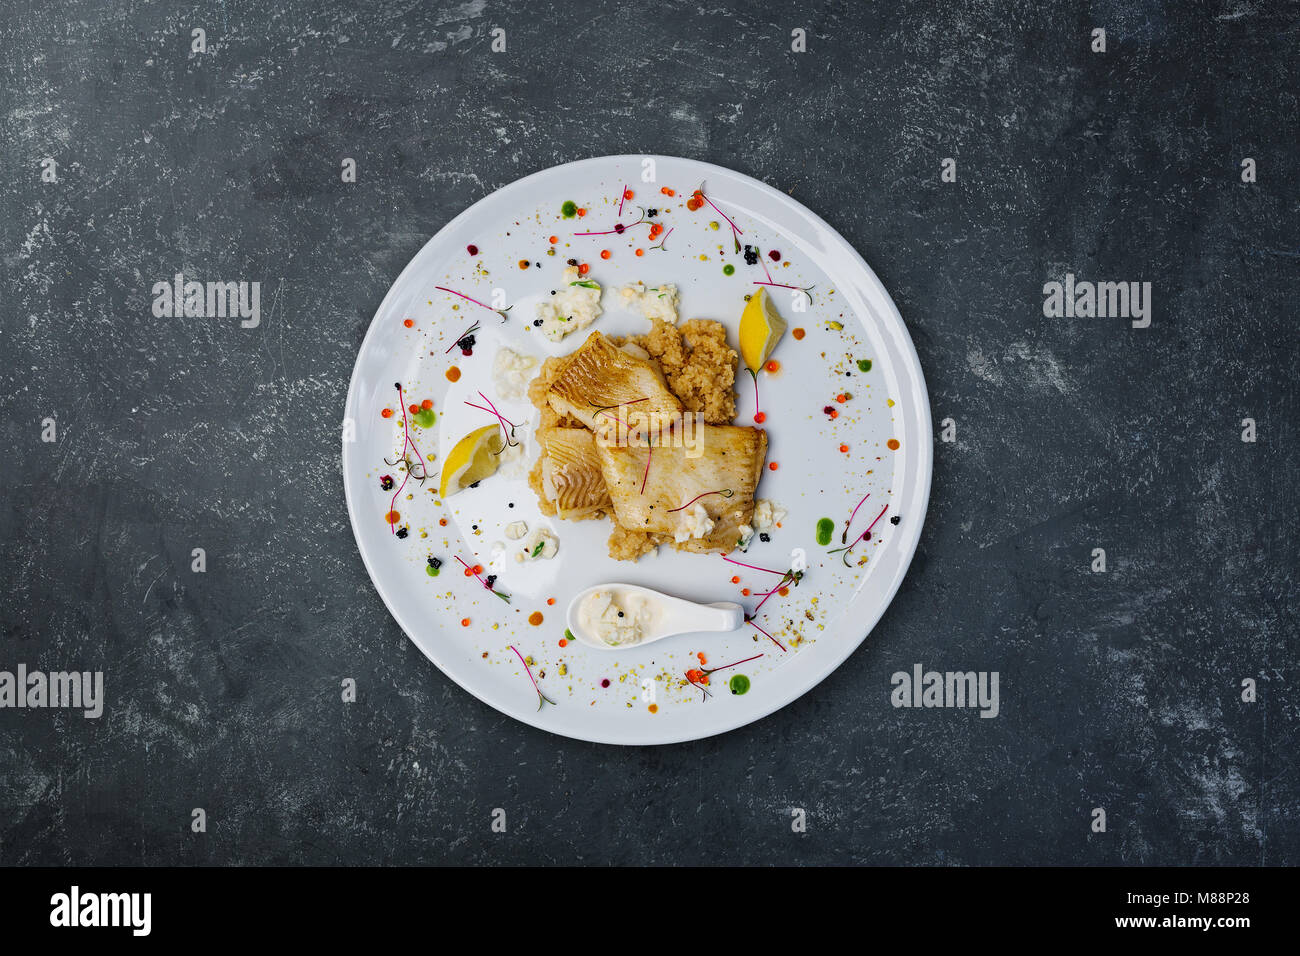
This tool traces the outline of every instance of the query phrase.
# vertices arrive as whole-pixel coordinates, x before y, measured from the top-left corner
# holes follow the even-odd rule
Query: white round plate
[[[891,297],[861,257],[822,219],[774,188],[718,166],[672,157],[610,156],[571,163],[528,176],[487,196],[446,225],[416,255],[384,298],[362,344],[347,397],[342,462],[349,514],[364,562],[381,597],[408,636],[449,678],[494,708],[536,727],[580,739],[616,744],[664,744],[720,734],[768,715],[817,685],[863,641],[896,593],[916,548],[928,502],[933,450],[927,391],[912,342]],[[493,360],[501,346],[542,359],[574,350],[592,329],[620,336],[648,331],[649,321],[624,310],[617,289],[632,281],[679,286],[681,319],[706,318],[724,322],[733,349],[744,301],[761,280],[809,290],[768,287],[790,328],[772,356],[781,368],[758,378],[770,449],[757,496],[787,509],[779,527],[732,559],[778,571],[789,568],[801,548],[808,567],[799,585],[769,599],[755,619],[773,640],[750,627],[728,634],[684,635],[639,648],[603,652],[563,638],[565,609],[572,594],[600,582],[627,581],[703,602],[736,600],[752,610],[780,576],[665,547],[635,563],[613,561],[606,552],[610,522],[543,519],[526,481],[536,414],[527,400],[507,400],[494,383]],[[444,501],[436,493],[442,463],[457,438],[496,419],[467,405],[481,390],[518,429],[525,450],[496,475]],[[569,257],[590,265],[589,277],[602,285],[604,313],[590,328],[551,344],[532,325],[536,304],[558,287]],[[395,503],[408,536],[399,539],[387,519],[392,493],[380,488],[404,446],[397,382],[410,405],[431,399],[438,418],[432,428],[410,428],[419,452],[433,455],[428,482],[410,481]],[[561,542],[556,557],[517,564],[503,528],[515,519],[552,529]],[[856,503],[869,493],[851,528],[855,538],[888,507],[848,560],[832,552]],[[743,366],[737,371],[737,424],[752,424],[755,412],[753,385]],[[702,652],[710,669],[762,654],[761,658],[713,674],[707,695],[686,678]],[[636,221],[648,206],[670,230],[660,250]],[[456,556],[485,568],[509,604],[463,573]],[[762,254],[760,266],[735,253],[728,218]],[[468,358],[453,343],[477,320],[476,342]],[[436,287],[509,308],[507,319]],[[816,525],[824,517],[835,523],[831,545],[817,545]],[[688,210],[687,201],[700,186],[716,207]],[[738,672],[750,680],[746,694],[731,693],[728,680]],[[577,232],[611,230],[618,221],[629,227],[622,233],[579,238]],[[566,200],[586,211],[581,217],[563,217]],[[437,577],[426,573],[430,556],[443,561]],[[447,376],[453,364],[462,374],[454,385]],[[551,702],[541,702],[528,671]],[[618,212],[625,187],[635,194]],[[493,559],[495,542],[509,546]]]

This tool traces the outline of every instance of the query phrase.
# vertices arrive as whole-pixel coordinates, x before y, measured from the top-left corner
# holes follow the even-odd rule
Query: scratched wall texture
[[[100,721],[55,711],[0,711],[0,863],[519,863],[1300,864],[1297,669],[1297,158],[1300,10],[1295,2],[1113,2],[695,3],[194,3],[4,0],[0,17],[3,476],[0,667],[103,669],[109,701]],[[855,243],[891,290],[921,352],[936,419],[956,419],[957,442],[938,445],[931,513],[908,581],[870,640],[822,686],[774,716],[718,739],[660,749],[615,749],[560,739],[508,720],[453,686],[401,634],[370,585],[346,521],[337,434],[349,373],[369,319],[393,279],[429,236],[470,203],[518,177],[567,160],[623,151],[677,154],[723,163],[791,192]],[[891,708],[889,675],[914,665],[1001,672],[1002,714]],[[262,281],[263,324],[153,318],[151,284],[183,270],[189,278]],[[1154,283],[1154,324],[1142,331],[1119,319],[1044,319],[1041,285],[1064,275]],[[358,679],[360,703],[340,704],[343,676]],[[359,160],[359,183],[340,183],[341,157]],[[489,832],[491,808],[507,808],[509,833]],[[940,183],[941,158],[957,158],[959,182]],[[790,807],[808,810],[808,833],[791,833]],[[1105,55],[1088,50],[1093,26],[1109,31]],[[191,548],[207,549],[208,573],[190,573]],[[808,53],[789,52],[792,28],[808,30]],[[58,417],[60,441],[39,440],[44,417]],[[207,810],[208,833],[190,833],[191,808]],[[1089,572],[1094,547],[1107,549],[1109,573]],[[208,53],[190,53],[192,28],[207,30]],[[1240,441],[1242,418],[1258,420],[1258,442]],[[1108,832],[1090,833],[1092,808],[1106,809]],[[489,52],[495,26],[507,29],[507,53]],[[1259,182],[1241,182],[1242,158],[1257,160]],[[1258,702],[1241,702],[1242,678],[1258,681]],[[44,158],[57,161],[58,183],[40,181]]]

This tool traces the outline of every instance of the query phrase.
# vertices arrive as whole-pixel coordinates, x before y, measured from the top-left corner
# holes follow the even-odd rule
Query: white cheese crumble
[[[527,523],[521,520],[509,523],[504,529],[506,537],[512,540],[518,540],[526,534],[528,530]]]
[[[674,535],[674,543],[681,543],[694,538],[703,538],[713,529],[714,524],[703,505],[697,503],[692,510],[686,513]]]
[[[678,319],[677,298],[677,288],[672,282],[648,288],[642,281],[624,287],[619,291],[625,308],[639,310],[644,317],[652,320],[659,319],[675,325]]]
[[[736,547],[745,549],[755,533],[754,528],[746,524],[742,524],[739,529],[739,538]]]
[[[522,541],[522,549],[516,553],[515,560],[520,563],[529,560],[552,559],[557,552],[559,543],[558,538],[547,528],[537,528]]]
[[[509,348],[503,347],[498,350],[495,356],[493,366],[493,382],[499,396],[509,400],[521,400],[526,397],[528,386],[534,376],[539,362],[535,357],[518,353]]]
[[[602,312],[601,301],[601,287],[593,280],[579,276],[577,267],[569,266],[564,271],[561,287],[537,304],[536,317],[541,320],[540,329],[550,341],[559,342],[567,335],[590,325]]]
[[[779,522],[783,521],[787,514],[786,510],[768,499],[760,499],[756,502],[752,520],[755,530],[763,532],[772,530]]]

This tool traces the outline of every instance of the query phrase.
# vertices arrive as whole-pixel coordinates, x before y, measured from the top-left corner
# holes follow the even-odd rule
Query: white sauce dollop
[[[625,646],[639,643],[646,637],[658,611],[658,606],[642,594],[614,589],[602,588],[590,593],[579,605],[577,622],[585,634],[610,646]]]

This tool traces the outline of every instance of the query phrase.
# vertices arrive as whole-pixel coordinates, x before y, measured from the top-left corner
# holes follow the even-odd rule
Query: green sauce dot
[[[431,565],[426,565],[426,571],[429,576],[433,577],[437,577],[440,573],[440,569],[436,568]]]
[[[872,367],[872,361],[869,359],[865,359],[857,361],[857,366],[860,371],[865,373],[870,371]]]
[[[816,539],[818,544],[823,546],[829,544],[834,530],[834,522],[829,518],[822,518],[817,522],[816,531]]]
[[[570,629],[566,628],[564,633],[565,639],[572,641],[576,640]]]
[[[748,677],[744,675],[737,674],[732,677],[729,682],[729,688],[732,693],[736,695],[744,695],[750,688],[750,681]]]
[[[571,201],[566,201],[562,204],[561,211],[565,219],[572,219],[576,214],[577,207],[575,202]]]
[[[734,274],[735,270],[735,265],[729,264],[724,265],[722,270],[725,275],[730,276]]]

